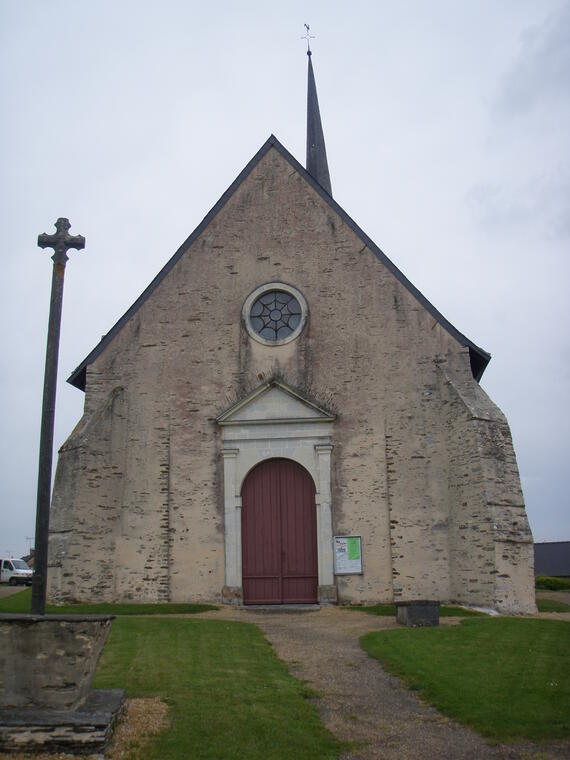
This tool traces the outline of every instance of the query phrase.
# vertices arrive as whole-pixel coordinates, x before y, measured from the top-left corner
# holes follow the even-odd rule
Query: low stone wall
[[[0,710],[35,707],[56,710],[76,710],[82,705],[87,697],[98,660],[108,636],[114,616],[102,616],[56,615],[40,616],[21,614],[0,614]]]
[[[91,690],[84,704],[77,710],[51,710],[30,708],[9,710],[4,709],[0,710],[0,753],[18,753],[25,752],[39,758],[45,753],[63,753],[83,755],[97,753],[101,757],[112,736],[114,726],[124,710],[125,697],[123,689]]]

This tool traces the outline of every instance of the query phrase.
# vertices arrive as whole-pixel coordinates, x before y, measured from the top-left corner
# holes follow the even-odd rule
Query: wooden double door
[[[263,462],[254,468],[247,477],[242,488],[242,567],[244,604],[291,604],[316,603],[318,590],[317,534],[316,521],[315,488],[312,478],[302,466],[292,460],[282,459],[271,459]]]

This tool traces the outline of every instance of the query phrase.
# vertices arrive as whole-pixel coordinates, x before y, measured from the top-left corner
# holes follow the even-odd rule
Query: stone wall
[[[96,666],[111,628],[113,616],[39,616],[19,614],[0,614],[0,625],[0,708],[7,709],[47,708],[53,710],[77,710],[87,698]]]
[[[363,535],[364,575],[337,577],[338,599],[347,602],[419,598],[447,600],[468,587],[479,600],[499,560],[490,534],[486,477],[494,478],[487,456],[475,456],[484,433],[477,415],[470,421],[464,403],[441,377],[441,364],[452,363],[473,395],[478,387],[470,374],[468,353],[418,302],[352,230],[274,148],[269,150],[120,332],[88,368],[84,419],[61,451],[53,505],[49,586],[51,598],[219,600],[224,581],[224,509],[221,442],[216,416],[265,379],[278,374],[292,387],[306,390],[337,414],[332,433],[332,532]],[[278,280],[299,289],[308,302],[309,321],[299,338],[283,346],[262,345],[250,337],[240,317],[244,300],[258,286]],[[480,527],[470,532],[469,551],[485,557],[466,587],[458,547],[463,543],[463,513]],[[466,471],[476,481],[470,490],[464,483]]]
[[[494,608],[504,612],[535,612],[533,560],[533,540],[527,518],[510,431],[505,416],[456,361],[441,367],[442,394],[446,401],[446,424],[448,433],[450,524],[449,536],[450,556],[451,599],[457,602]]]
[[[115,569],[116,538],[125,502],[124,494],[127,477],[126,446],[128,427],[128,403],[124,387],[115,387],[93,413],[86,413],[60,450],[52,500],[50,522],[48,579],[51,599],[56,602],[66,600],[72,601],[85,599],[100,601],[115,597],[117,583]]]

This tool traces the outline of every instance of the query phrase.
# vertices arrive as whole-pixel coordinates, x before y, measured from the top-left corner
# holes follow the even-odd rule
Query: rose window
[[[300,323],[302,314],[301,305],[294,295],[283,291],[272,290],[259,296],[252,305],[249,317],[251,326],[256,333],[267,340],[276,341],[286,338],[294,332]]]
[[[268,345],[279,345],[290,342],[298,337],[306,324],[308,316],[308,307],[305,299],[301,292],[292,286],[281,282],[272,282],[258,287],[247,298],[243,306],[242,313],[246,329],[252,338],[261,343]]]

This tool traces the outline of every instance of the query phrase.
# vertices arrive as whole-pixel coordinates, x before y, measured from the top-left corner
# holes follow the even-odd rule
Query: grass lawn
[[[323,727],[306,687],[291,676],[256,626],[237,622],[192,619],[119,617],[115,621],[96,674],[94,686],[100,688],[125,687],[129,696],[161,696],[169,706],[170,728],[133,755],[138,760],[153,758],[162,760],[195,758],[281,760],[288,757],[297,759],[338,758],[342,745]]]
[[[148,615],[189,614],[218,609],[216,606],[205,604],[164,603],[98,603],[88,604],[46,605],[46,613],[51,614],[103,614],[126,615]],[[29,613],[31,604],[31,587],[14,594],[0,599],[0,612]]]
[[[371,633],[361,637],[361,644],[367,653],[379,660],[388,671],[403,678],[410,687],[416,689],[441,712],[472,727],[484,736],[498,741],[562,739],[570,736],[570,624],[564,621],[502,618],[467,619],[458,626],[439,628],[398,629]]]
[[[93,683],[94,688],[125,688],[129,697],[160,696],[169,706],[170,727],[147,744],[134,750],[129,760],[184,760],[188,758],[226,760],[280,760],[291,757],[300,760],[337,758],[343,747],[323,726],[314,705],[309,700],[311,694],[307,687],[290,675],[257,626],[236,622],[182,618],[135,617],[134,615],[148,615],[196,612],[216,608],[208,605],[158,604],[99,604],[85,605],[48,606],[48,613],[110,613],[118,616],[114,622]],[[0,612],[29,612],[31,591],[27,589],[0,600]]]
[[[359,611],[380,616],[396,617],[396,608],[394,604],[380,604],[378,605],[351,605],[344,608],[355,611]],[[477,617],[484,616],[484,613],[455,606],[440,606],[439,613],[440,617]]]
[[[546,598],[537,598],[536,601],[539,612],[570,612],[570,604]]]

